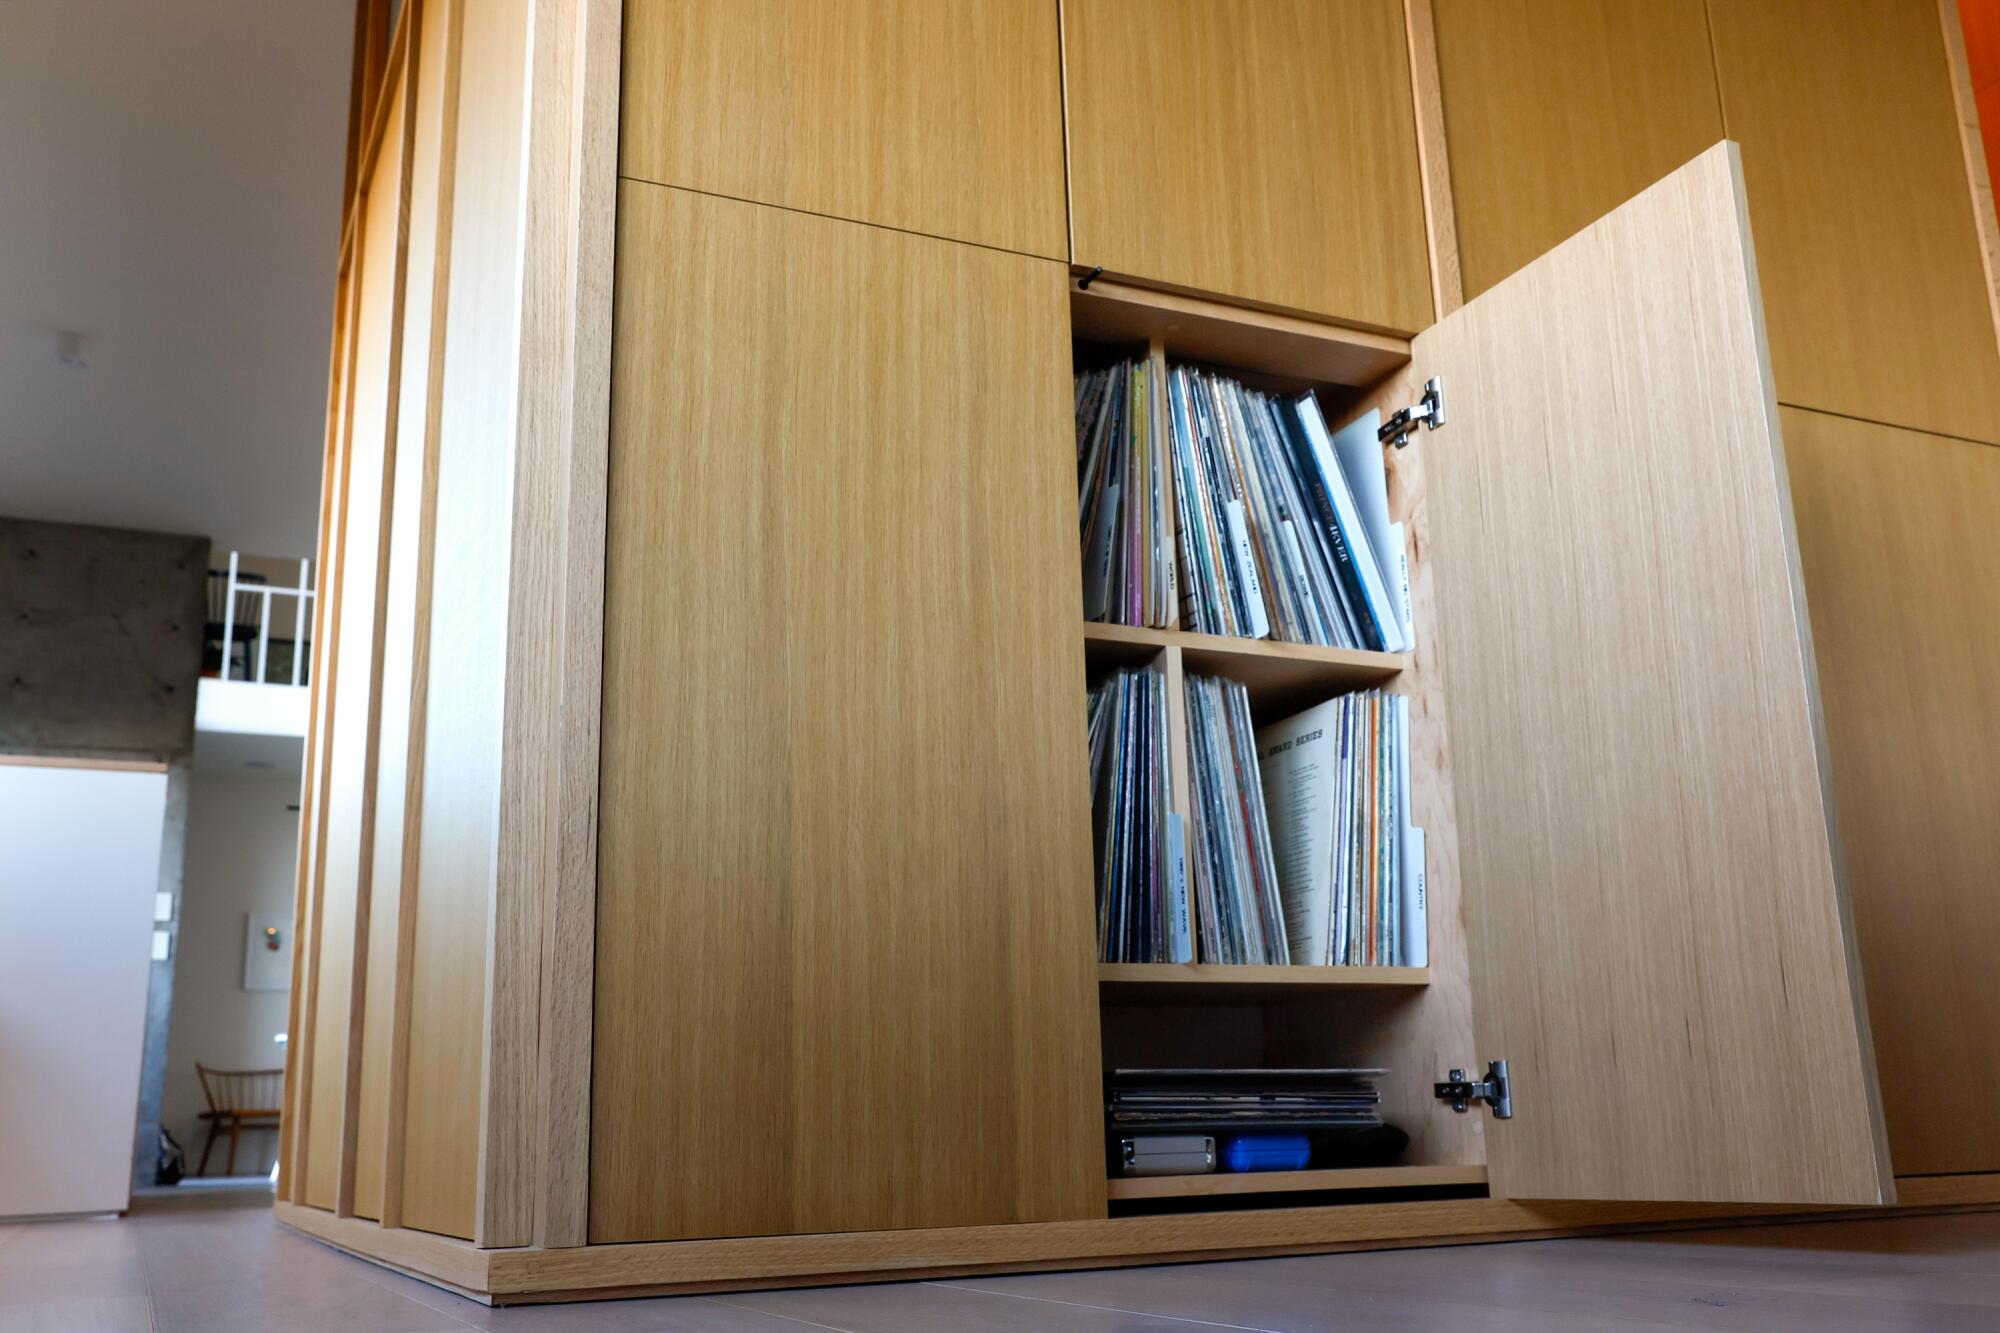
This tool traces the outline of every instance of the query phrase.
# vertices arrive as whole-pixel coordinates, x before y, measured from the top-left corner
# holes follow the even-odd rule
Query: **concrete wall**
[[[0,752],[95,757],[169,759],[185,754],[192,744],[196,685],[199,673],[209,541],[205,538],[0,518],[0,691]]]
[[[206,1106],[195,1071],[195,1062],[223,1068],[275,1068],[284,1065],[284,1046],[273,1041],[287,1024],[287,991],[244,991],[242,981],[246,914],[291,909],[296,865],[299,790],[297,776],[237,776],[195,772],[191,781],[171,1030],[167,1050],[161,1120],[188,1152],[190,1175],[199,1160],[206,1128],[198,1117]],[[244,1137],[235,1168],[238,1175],[268,1173],[275,1156],[276,1133],[260,1132]],[[209,1174],[221,1174],[226,1157],[226,1140],[217,1142]]]

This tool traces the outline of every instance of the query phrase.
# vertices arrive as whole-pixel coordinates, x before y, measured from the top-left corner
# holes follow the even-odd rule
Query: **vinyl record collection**
[[[1160,670],[1116,670],[1090,693],[1088,714],[1093,800],[1093,830],[1096,861],[1099,957],[1104,962],[1181,961],[1186,957],[1188,930],[1182,818],[1169,810],[1169,728],[1165,676]]]
[[[1075,397],[1086,619],[1391,652],[1411,647],[1404,531],[1388,521],[1386,475],[1374,412],[1332,433],[1313,394],[1269,395],[1216,372],[1168,362],[1158,354],[1080,373]]]
[[[1260,729],[1253,729],[1247,688],[1234,680],[1190,673],[1185,683],[1188,820],[1174,811],[1171,726],[1166,676],[1155,668],[1111,672],[1090,694],[1089,719],[1100,962],[1420,966],[1428,962],[1423,830],[1411,824],[1408,699],[1375,691],[1340,696]]]
[[[1277,869],[1291,963],[1307,965],[1424,966],[1427,962],[1422,830],[1411,825],[1408,698],[1370,691],[1338,697],[1259,730],[1257,738],[1268,817],[1278,855]]]
[[[1289,956],[1279,882],[1276,872],[1246,687],[1236,681],[1190,674],[1185,680],[1194,846],[1193,865],[1200,962],[1231,964],[1284,964]]]

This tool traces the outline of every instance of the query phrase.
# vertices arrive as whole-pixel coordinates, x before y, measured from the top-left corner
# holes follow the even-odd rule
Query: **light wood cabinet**
[[[951,0],[635,0],[626,6],[619,172],[628,177],[1049,257],[1067,256],[1058,14],[1053,0]]]
[[[2000,951],[2000,694],[2000,628],[1992,609],[2000,576],[2000,449],[1788,408],[1783,417],[1806,586],[1817,645],[1838,816],[1876,1040],[1890,1148],[1899,1174],[2000,1170],[2000,1123],[1988,1110],[1992,1061],[2000,1056],[2000,991],[1991,982],[1991,961]]]
[[[1113,274],[1408,334],[1430,323],[1433,313],[1403,7],[1397,0],[1262,0],[1250,6],[1221,0],[1067,0],[1063,8],[1073,261]]]
[[[1081,705],[1064,269],[1060,264],[634,182],[624,187],[614,355],[591,1151],[591,1239],[599,1242],[1073,1219],[1101,1211],[1091,933],[1089,801],[1077,744]]]
[[[1731,0],[1711,5],[1716,63],[1728,133],[1742,143],[1780,399],[1787,404],[2000,444],[2000,355],[1947,70],[1938,6],[1928,0],[1862,0],[1842,6],[1838,22],[1821,22],[1810,8],[1779,0]]]
[[[498,1301],[1294,1251],[1860,1205],[2000,1203],[2000,1176],[1890,1176],[1890,1141],[1920,1170],[1984,1170],[1986,1140],[1952,1135],[1937,1106],[1973,1116],[1984,1049],[1923,1028],[1926,1006],[1986,1012],[1971,980],[1994,920],[1977,893],[2000,863],[1976,832],[1998,726],[1980,691],[2000,651],[1982,620],[1990,449],[1780,408],[1750,227],[1759,186],[1733,143],[1715,144],[1438,320],[1390,291],[1427,292],[1414,164],[1407,166],[1418,264],[1401,269],[1376,220],[1346,232],[1332,200],[1369,172],[1401,190],[1403,158],[1366,156],[1412,123],[1326,74],[1403,60],[1399,5],[1065,5],[1078,251],[1095,280],[1053,258],[817,208],[617,175],[618,0],[497,5],[406,0],[405,13],[452,15],[460,100],[432,291],[397,931],[369,930],[365,897],[304,932],[302,966],[388,980],[391,1003],[378,1166],[311,1084],[331,1069],[344,1107],[368,1088],[377,1035],[297,1017],[280,1219],[317,1237]],[[1233,677],[1259,721],[1371,684],[1410,699],[1412,808],[1425,831],[1430,957],[1424,968],[1095,965],[1085,690],[1113,666],[1162,666],[1171,719],[1187,672]],[[1386,451],[1390,518],[1408,527],[1415,649],[1395,655],[1083,623],[1072,429],[1073,368],[1141,348],[1316,397],[1336,425],[1442,386],[1443,424]],[[1224,1175],[1141,1184],[1108,1175],[1101,1074],[1135,1065],[1380,1067],[1384,1116],[1410,1135],[1399,1162],[1268,1183]],[[1083,250],[1087,212],[1141,197],[1086,182],[1075,130],[1147,99],[1214,124],[1174,130],[1187,161],[1257,190],[1182,192],[1132,228],[1162,261],[1123,268]],[[1512,1116],[1452,1108],[1438,1080],[1505,1060]],[[316,706],[308,799],[321,809],[341,658]],[[655,44],[734,20],[696,5],[685,29],[633,10]],[[347,431],[358,343],[336,357],[334,423]],[[366,1219],[354,1181],[379,1169],[382,1219]],[[333,1204],[306,1169],[331,1139]],[[1258,121],[1268,88],[1305,123]],[[314,820],[306,883],[337,825]],[[1920,586],[1936,563],[1963,566],[1960,584]]]
[[[1431,0],[1460,269],[1466,298],[1478,294],[1725,137],[1710,50],[1705,0]]]

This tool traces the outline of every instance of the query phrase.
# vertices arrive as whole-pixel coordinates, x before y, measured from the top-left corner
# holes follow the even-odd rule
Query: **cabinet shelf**
[[[1405,1189],[1486,1184],[1489,1173],[1484,1165],[1406,1165],[1366,1168],[1113,1178],[1108,1181],[1108,1198],[1113,1201],[1335,1190]]]
[[[1322,646],[1086,622],[1082,626],[1087,662],[1093,667],[1141,664],[1169,647],[1178,649],[1185,668],[1193,672],[1220,675],[1242,682],[1249,690],[1252,707],[1260,716],[1276,716],[1341,692],[1378,685],[1402,673],[1408,661],[1405,655]]]
[[[1329,989],[1388,989],[1422,987],[1429,984],[1429,969],[1408,967],[1244,965],[1151,963],[1098,964],[1100,992],[1111,999],[1178,1002],[1253,997],[1298,997]]]

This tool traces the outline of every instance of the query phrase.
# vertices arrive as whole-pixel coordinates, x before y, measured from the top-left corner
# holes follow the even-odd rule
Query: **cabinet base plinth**
[[[1759,1204],[1683,1204],[1479,1199],[1343,1205],[951,1228],[540,1248],[482,1249],[464,1240],[393,1228],[285,1202],[274,1205],[278,1221],[337,1248],[488,1304],[503,1305],[886,1281],[1506,1241],[1624,1230],[1656,1230],[2000,1208],[2000,1174],[1899,1178],[1897,1206],[1886,1208],[1782,1208]]]

